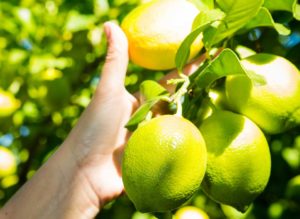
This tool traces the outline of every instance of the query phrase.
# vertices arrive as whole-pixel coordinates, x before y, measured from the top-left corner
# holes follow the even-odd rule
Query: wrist
[[[101,208],[101,203],[98,195],[95,189],[88,176],[84,170],[84,165],[80,162],[74,157],[74,153],[70,150],[71,148],[65,145],[61,145],[61,150],[58,151],[53,160],[52,164],[54,169],[58,169],[62,171],[60,173],[62,182],[58,191],[65,191],[62,195],[60,202],[65,205],[62,209],[72,209],[72,211],[66,213],[71,215],[66,215],[62,218],[94,218]],[[74,211],[75,208],[78,211]]]
[[[96,153],[82,161],[78,166],[78,171],[81,176],[84,177],[84,181],[86,181],[91,189],[98,198],[99,208],[100,209],[107,203],[120,195],[123,191],[123,184],[121,176],[121,172],[119,156],[115,154],[109,154],[105,155]]]
[[[6,218],[14,219],[21,218],[30,218],[35,219],[42,218],[47,219],[58,218],[71,219],[75,218],[82,219],[94,218],[99,211],[100,205],[98,197],[93,190],[88,180],[82,173],[78,167],[67,147],[62,146],[41,168],[10,200],[1,210],[0,217],[5,214]]]

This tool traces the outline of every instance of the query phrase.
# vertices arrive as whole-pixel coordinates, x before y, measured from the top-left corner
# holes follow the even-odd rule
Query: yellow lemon
[[[15,173],[17,168],[17,164],[16,159],[13,153],[8,149],[2,146],[0,146],[0,178],[8,176]]]
[[[209,219],[209,216],[202,210],[196,207],[192,206],[187,206],[180,208],[175,214],[173,218],[174,219]]]
[[[200,129],[206,143],[208,156],[207,165],[207,170],[202,185],[203,191],[211,198],[217,202],[235,207],[238,210],[244,212],[255,198],[263,191],[267,184],[270,175],[271,161],[268,144],[262,131],[250,120],[244,116],[227,111],[216,111],[201,124]]]
[[[186,202],[199,188],[205,172],[206,166],[206,156],[207,158],[205,143],[199,130],[189,121],[181,117],[170,115],[165,115],[153,119],[142,124],[131,136],[125,149],[122,167],[122,177],[126,193],[139,211],[144,212],[162,212],[174,209]]]
[[[282,132],[300,123],[300,74],[297,68],[289,61],[281,57],[269,54],[259,54],[248,57],[241,62],[247,71],[251,71],[265,78],[266,83],[263,85],[254,85],[246,76],[231,76],[226,79],[226,93],[228,105],[234,111],[245,115],[257,124],[267,133],[274,134]]]
[[[175,67],[175,55],[180,45],[185,38],[192,30],[193,22],[199,11],[195,5],[186,0],[154,0],[139,6],[129,13],[124,19],[121,26],[127,36],[129,45],[129,54],[132,62],[145,68],[156,70],[163,70],[170,69]],[[200,37],[195,40],[191,47],[190,59],[193,57],[204,47]]]

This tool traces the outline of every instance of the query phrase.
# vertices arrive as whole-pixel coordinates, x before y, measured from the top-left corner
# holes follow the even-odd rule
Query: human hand
[[[89,105],[81,117],[64,144],[72,146],[74,158],[87,180],[91,185],[98,197],[101,205],[120,195],[123,190],[123,185],[121,177],[121,155],[129,134],[125,126],[135,108],[137,107],[137,100],[125,90],[124,81],[127,69],[128,61],[128,46],[126,37],[121,29],[114,23],[109,22],[104,25],[108,44],[108,52],[101,76],[101,80]]]

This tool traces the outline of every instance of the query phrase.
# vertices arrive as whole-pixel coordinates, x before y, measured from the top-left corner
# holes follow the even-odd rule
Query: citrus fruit
[[[287,198],[293,200],[298,203],[300,202],[300,175],[298,175],[289,180],[286,188],[285,195]]]
[[[189,121],[181,117],[172,115],[164,115],[150,120],[140,125],[130,138],[124,152],[122,168],[122,176],[125,189],[128,196],[140,212],[162,212],[174,209],[186,202],[199,188],[205,172],[206,166],[206,150],[205,143],[199,130]]]
[[[128,39],[129,47],[129,54],[132,62],[145,68],[156,70],[163,70],[170,69],[175,67],[175,55],[180,45],[185,38],[192,30],[193,22],[199,11],[193,3],[185,0],[154,0],[139,6],[129,13],[124,19],[121,25]],[[203,46],[203,44],[199,36],[191,46],[190,58],[194,57],[200,50]]]
[[[17,164],[16,159],[12,152],[8,149],[2,146],[0,146],[0,178],[8,176],[15,173],[16,172]]]
[[[269,178],[271,165],[270,154],[268,144],[262,131],[250,120],[244,116],[227,111],[216,111],[201,124],[200,130],[206,142],[208,158],[207,163],[207,170],[201,186],[203,190],[209,197],[217,202],[231,206],[240,211],[244,212],[251,203],[264,189],[267,184]]]
[[[257,54],[246,58],[241,62],[247,71],[251,71],[264,77],[266,83],[262,85],[254,85],[246,76],[231,76],[226,79],[226,85],[225,83],[228,106],[234,111],[245,115],[262,128],[266,133],[273,134],[280,133],[300,123],[300,75],[298,69],[289,61],[281,57],[269,54]]]
[[[196,207],[192,206],[187,206],[180,208],[175,214],[173,218],[174,219],[209,219],[209,216],[202,210]]]
[[[20,101],[15,98],[12,93],[0,89],[0,117],[5,117],[9,116],[15,112],[20,106]]]

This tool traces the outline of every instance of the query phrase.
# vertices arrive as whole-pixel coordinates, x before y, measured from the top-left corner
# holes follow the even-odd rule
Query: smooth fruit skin
[[[244,116],[227,111],[216,111],[201,124],[200,129],[206,143],[208,156],[207,165],[207,170],[201,186],[204,192],[211,198],[217,202],[231,206],[240,211],[244,212],[255,198],[263,191],[266,186],[270,176],[271,160],[268,144],[262,131],[250,120]]]
[[[16,159],[12,152],[8,149],[2,146],[0,146],[0,178],[8,176],[15,173],[17,168],[17,164]]]
[[[246,70],[251,71],[265,78],[266,84],[262,85],[254,85],[246,76],[231,76],[227,78],[225,86],[228,105],[234,111],[242,114],[248,117],[258,125],[266,132],[270,134],[275,134],[283,132],[292,127],[300,123],[300,74],[297,68],[289,61],[281,57],[269,54],[257,54],[244,59],[242,63]]]
[[[176,211],[175,215],[174,215],[173,219],[209,219],[209,216],[202,210],[194,206],[185,206]]]
[[[200,11],[191,2],[184,0],[154,0],[139,6],[129,13],[124,19],[121,26],[128,39],[129,47],[129,54],[132,62],[145,68],[156,70],[165,70],[175,68],[175,55],[180,45],[187,35],[191,32],[194,19]],[[204,47],[200,37],[195,40],[191,47],[190,59],[193,57]]]
[[[125,149],[122,166],[122,177],[126,193],[139,212],[162,212],[174,209],[186,202],[199,188],[205,173],[207,156],[205,143],[199,130],[189,121],[181,117],[170,115],[165,115],[150,120],[139,126],[137,130],[131,136]]]
[[[2,117],[6,117],[12,115],[20,106],[20,101],[15,98],[10,92],[6,91],[0,89],[0,118]]]

